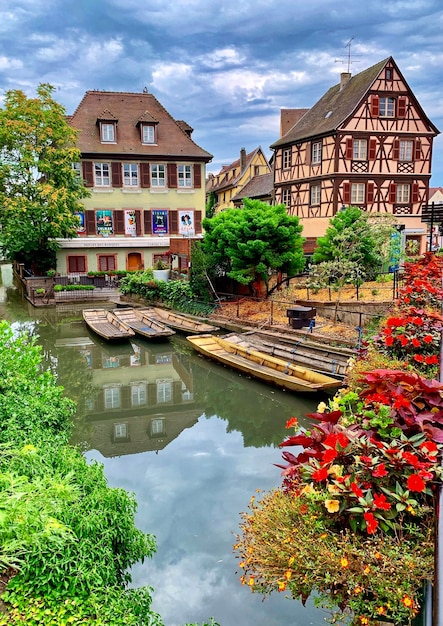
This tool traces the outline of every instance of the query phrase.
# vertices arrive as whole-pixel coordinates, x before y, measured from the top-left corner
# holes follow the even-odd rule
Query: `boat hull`
[[[123,322],[117,319],[113,313],[104,309],[85,309],[83,312],[83,318],[86,324],[91,330],[104,339],[108,341],[118,341],[128,339],[135,335],[134,331]]]
[[[257,350],[248,349],[213,335],[198,335],[187,337],[187,339],[199,353],[244,373],[273,385],[297,392],[314,392],[334,390],[340,386],[341,381],[271,356]]]
[[[150,317],[140,309],[132,308],[122,308],[113,310],[114,315],[128,326],[139,336],[150,341],[158,340],[165,340],[169,337],[175,334],[175,331],[152,317]]]
[[[145,309],[141,309],[146,315],[153,318],[172,329],[187,333],[200,334],[208,333],[219,330],[219,327],[213,326],[212,325],[195,320],[168,310],[155,307],[150,307]]]

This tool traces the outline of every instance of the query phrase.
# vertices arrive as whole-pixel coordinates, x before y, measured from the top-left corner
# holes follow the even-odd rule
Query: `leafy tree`
[[[263,202],[246,198],[242,209],[229,209],[218,214],[212,218],[203,220],[203,226],[206,232],[202,244],[203,251],[211,258],[208,264],[213,272],[226,273],[228,277],[244,285],[248,285],[260,279],[268,283],[269,272],[274,269],[290,276],[299,273],[304,267],[302,228],[297,217],[288,216],[285,205],[272,206]]]
[[[208,200],[206,204],[206,216],[207,218],[211,218],[214,216],[215,212],[216,199],[216,195],[212,190],[209,194]]]
[[[78,219],[74,213],[83,207],[79,201],[89,194],[71,164],[80,160],[80,154],[76,146],[76,132],[67,123],[65,109],[52,98],[53,87],[43,83],[37,89],[37,96],[29,99],[21,90],[11,90],[6,93],[4,107],[0,112],[0,238],[4,254],[12,260],[24,263],[26,268],[32,268],[38,273],[44,273],[48,268],[55,268],[58,245],[56,238],[75,238]]]

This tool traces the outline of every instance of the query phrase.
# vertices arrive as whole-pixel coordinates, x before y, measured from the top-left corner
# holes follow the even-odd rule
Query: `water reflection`
[[[163,617],[165,626],[180,626],[187,622],[201,622],[213,616],[224,626],[233,626],[240,622],[243,626],[324,625],[324,612],[287,599],[280,593],[264,600],[240,585],[232,549],[240,518],[256,489],[268,490],[280,484],[280,472],[274,465],[282,460],[278,445],[286,435],[285,423],[293,414],[301,418],[314,409],[320,398],[300,395],[272,388],[198,356],[183,337],[177,336],[159,345],[138,340],[115,346],[107,344],[88,331],[81,319],[81,311],[72,309],[30,313],[23,309],[14,314],[8,305],[3,311],[8,319],[38,335],[47,361],[70,397],[78,401],[78,410],[74,425],[73,442],[81,445],[87,459],[102,461],[110,484],[135,493],[138,505],[137,526],[157,536],[158,550],[153,559],[133,568],[133,585],[152,585],[154,589],[154,607]]]

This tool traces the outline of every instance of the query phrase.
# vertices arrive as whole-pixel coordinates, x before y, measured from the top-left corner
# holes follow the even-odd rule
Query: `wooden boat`
[[[149,317],[143,309],[131,308],[119,308],[113,310],[114,315],[128,326],[138,335],[149,340],[161,340],[175,334],[175,331],[152,317]]]
[[[348,371],[350,358],[355,356],[355,352],[350,349],[319,344],[313,341],[296,339],[288,337],[281,333],[274,333],[263,331],[249,331],[242,333],[230,333],[222,337],[227,340],[249,349],[254,349],[312,370],[342,380]]]
[[[123,322],[118,319],[112,312],[105,309],[83,309],[83,318],[89,328],[103,338],[109,341],[113,341],[127,339],[134,336],[135,332]]]
[[[151,307],[147,308],[141,309],[144,313],[169,327],[182,332],[198,334],[208,333],[219,330],[219,327],[208,324],[168,310],[156,307]]]
[[[197,351],[205,356],[264,381],[289,390],[301,392],[312,392],[325,391],[338,388],[342,382],[338,380],[256,350],[247,348],[217,336],[207,334],[203,335],[191,336],[186,338]]]

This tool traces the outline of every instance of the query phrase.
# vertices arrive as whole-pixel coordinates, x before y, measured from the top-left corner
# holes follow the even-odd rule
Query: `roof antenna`
[[[345,47],[349,49],[346,55],[340,55],[347,58],[347,73],[350,73],[350,67],[352,63],[355,63],[360,61],[351,60],[351,46],[353,39],[354,41],[354,35],[348,42]],[[340,59],[335,59],[336,64],[338,62],[343,63],[344,61]],[[354,55],[354,57],[357,57],[362,55]]]

